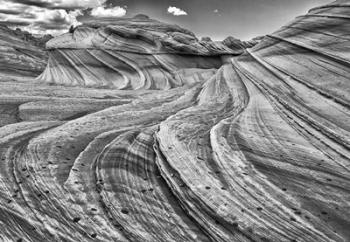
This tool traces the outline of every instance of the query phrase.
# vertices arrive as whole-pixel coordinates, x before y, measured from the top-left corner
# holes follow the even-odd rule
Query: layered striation
[[[46,66],[47,61],[48,57],[42,43],[45,39],[36,38],[19,30],[13,30],[4,25],[0,25],[0,81],[6,81],[15,79],[20,80],[24,78],[31,78],[36,77],[42,73]],[[46,40],[48,37],[46,35]]]
[[[109,19],[101,19],[97,21],[86,22],[72,31],[49,41],[46,45],[50,56],[46,69],[38,79],[42,82],[72,86],[100,87],[127,90],[137,90],[141,89],[162,90],[178,87],[198,81],[192,74],[218,68],[222,65],[221,55],[238,55],[244,53],[244,44],[240,41],[226,45],[221,42],[214,42],[210,40],[198,40],[193,33],[176,25],[167,24],[151,19],[143,15],[138,15],[133,18]],[[246,44],[252,46],[254,42]]]
[[[109,19],[84,24],[68,34],[55,38],[47,44],[50,54],[49,63],[40,78],[41,82],[2,82],[0,90],[1,113],[0,120],[0,240],[47,241],[263,241],[345,242],[350,240],[350,112],[349,107],[350,49],[350,10],[348,1],[337,1],[331,4],[316,8],[261,40],[257,45],[240,44],[232,37],[219,44],[206,39],[199,42],[191,32],[141,16],[131,19],[118,19],[116,24]]]

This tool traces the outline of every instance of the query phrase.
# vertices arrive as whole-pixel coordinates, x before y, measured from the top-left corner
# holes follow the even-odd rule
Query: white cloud
[[[55,35],[60,34],[67,31],[67,30],[71,25],[75,26],[82,25],[77,19],[78,16],[82,15],[82,10],[77,10],[71,11],[68,13],[64,10],[61,9],[57,10],[41,9],[33,12],[36,16],[35,22],[24,28],[29,31],[36,34],[40,34],[49,33]]]
[[[105,8],[106,0],[29,0],[0,0],[0,22],[4,22],[13,27],[19,27],[33,33],[37,34],[50,33],[56,35],[61,34],[68,31],[70,25],[77,26],[81,24],[77,19],[78,16],[83,15],[83,10],[90,8],[91,9],[91,15],[97,17],[120,17],[126,15],[126,7],[121,7],[117,6],[112,8]]]
[[[168,13],[175,15],[173,16],[177,16],[188,15],[187,12],[186,12],[183,10],[179,8],[171,6],[169,6],[168,11],[167,9]]]
[[[112,8],[105,8],[101,6],[98,7],[93,9],[92,8],[91,14],[92,16],[99,17],[122,17],[126,15],[126,9],[122,7],[118,6],[116,6]]]
[[[36,15],[36,21],[46,23],[55,22],[64,24],[68,25],[69,24],[75,25],[80,23],[75,19],[80,15],[82,15],[82,14],[81,10],[77,10],[71,11],[68,13],[64,10],[61,9],[57,10],[41,9],[36,11],[32,11],[32,13]]]
[[[71,8],[81,8],[79,9],[94,8],[100,6],[106,2],[106,0],[66,0],[52,0],[48,2],[52,2],[53,5],[56,6],[64,8],[66,7]]]
[[[0,8],[0,20],[11,24],[16,28],[16,23],[24,29],[35,34],[42,34],[49,33],[54,35],[59,34],[66,32],[71,25],[76,26],[81,24],[77,19],[77,17],[83,14],[81,10],[77,9],[77,10],[67,12],[66,10],[60,9],[52,9],[44,8],[36,6],[29,6],[11,2],[7,2],[0,0],[0,3],[3,3]],[[12,12],[6,13],[6,10],[12,10]]]
[[[216,9],[212,12],[217,13],[219,13],[219,11],[220,10]]]
[[[12,2],[1,0],[0,1],[0,10],[7,10],[20,11],[24,11],[27,7],[22,4]]]

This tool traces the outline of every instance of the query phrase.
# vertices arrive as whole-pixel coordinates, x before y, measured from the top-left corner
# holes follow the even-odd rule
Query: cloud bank
[[[175,16],[179,16],[188,15],[187,12],[186,12],[183,10],[179,8],[171,6],[170,5],[167,11],[169,11],[167,12]]]
[[[126,13],[126,9],[118,6],[110,7],[106,7],[105,4],[106,0],[44,0],[0,0],[0,24],[2,23],[12,27],[20,27],[23,29],[36,34],[50,34],[57,35],[67,31],[71,25],[76,26],[81,24],[76,18],[85,14],[95,17],[123,17]]]
[[[99,17],[121,17],[125,16],[127,11],[126,10],[125,8],[118,6],[111,8],[106,9],[106,8],[99,6],[101,7],[99,7],[92,9],[91,14],[92,16]]]

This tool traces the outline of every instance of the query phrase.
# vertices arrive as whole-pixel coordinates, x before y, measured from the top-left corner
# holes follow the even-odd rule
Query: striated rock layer
[[[76,86],[71,87],[33,83],[3,82],[0,89],[1,114],[0,143],[0,240],[47,241],[292,241],[316,242],[329,241],[350,241],[350,116],[349,103],[350,53],[349,46],[350,4],[346,1],[337,1],[331,4],[314,9],[274,33],[267,36],[253,48],[242,51],[240,56],[225,47],[194,40],[182,45],[192,34],[178,27],[164,25],[142,16],[130,20],[121,20],[116,27],[102,21],[97,24],[89,23],[49,42],[50,54],[49,64],[40,79],[44,82]],[[193,66],[197,59],[202,66]],[[90,88],[94,86],[111,88]]]
[[[83,25],[78,27],[71,33],[67,33],[48,42],[46,46],[49,51],[50,58],[46,69],[38,79],[42,82],[74,86],[102,87],[128,90],[143,89],[162,90],[193,83],[198,81],[198,77],[192,77],[195,72],[207,72],[207,70],[219,68],[222,64],[221,55],[238,55],[244,53],[244,44],[240,45],[236,42],[229,47],[223,43],[205,40],[199,41],[193,33],[178,26],[162,23],[142,15],[138,15],[133,18],[127,19],[102,19],[98,21],[87,22]],[[246,44],[252,46],[253,42]]]
[[[25,77],[36,77],[42,73],[45,68],[48,58],[46,52],[42,46],[41,47],[41,42],[45,40],[35,38],[27,33],[22,32],[18,29],[14,30],[0,24],[0,81],[6,81],[16,79],[22,79]],[[44,38],[48,38],[47,36]]]

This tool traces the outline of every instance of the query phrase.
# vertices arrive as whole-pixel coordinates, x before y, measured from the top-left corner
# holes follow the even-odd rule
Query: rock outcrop
[[[220,42],[206,41],[199,41],[193,33],[178,26],[163,23],[151,19],[144,15],[138,15],[133,18],[127,19],[101,19],[97,21],[85,22],[85,24],[74,29],[73,33],[68,33],[53,39],[46,43],[50,58],[46,69],[38,79],[40,82],[76,86],[101,87],[128,90],[145,89],[160,90],[173,88],[192,83],[198,79],[188,78],[196,73],[219,68],[222,64],[221,55],[238,55],[243,53],[245,49],[240,46],[229,48]]]
[[[222,41],[223,44],[231,49],[244,49],[251,48],[258,44],[262,38],[263,37],[258,37],[253,39],[249,41],[242,41],[238,39],[231,36],[228,37]]]
[[[28,77],[36,77],[42,73],[45,68],[47,61],[48,57],[44,48],[43,43],[51,37],[47,36],[42,38],[36,38],[27,32],[24,32],[18,29],[13,30],[3,25],[0,25],[0,81],[5,81],[13,79],[20,79]]]
[[[103,22],[85,24],[73,32],[49,41],[50,61],[41,79],[55,85],[35,83],[0,82],[1,121],[0,136],[0,238],[4,241],[160,241],[253,241],[344,242],[350,240],[350,108],[349,104],[350,52],[350,10],[348,1],[337,1],[331,4],[314,9],[272,34],[268,35],[254,47],[246,50],[239,56],[216,43],[208,45],[198,40],[189,32],[173,25],[163,25],[144,16],[131,20],[121,20],[116,28]],[[116,73],[127,80],[124,90],[112,81],[118,80]],[[199,57],[207,66],[192,66]],[[111,85],[105,85],[107,72],[111,74]],[[182,78],[183,82],[175,82],[174,71]],[[91,88],[94,86],[107,86],[112,88]],[[213,56],[220,56],[221,61],[213,60]],[[143,82],[136,75],[144,76]]]
[[[53,36],[49,34],[39,35],[34,35],[27,31],[24,31],[19,28],[17,28],[13,31],[11,31],[15,36],[21,39],[26,42],[28,42],[33,45],[36,46],[41,47],[41,49],[45,49],[46,44],[49,40],[53,38]]]

